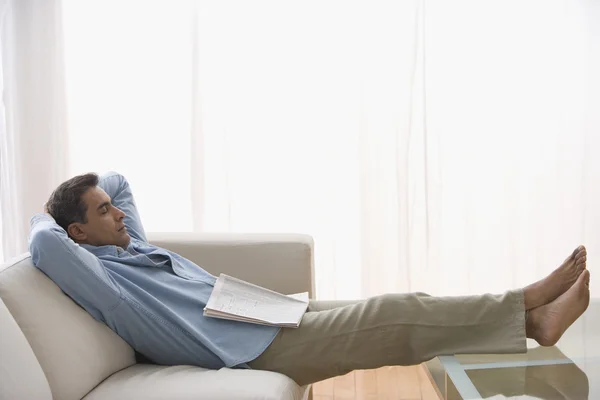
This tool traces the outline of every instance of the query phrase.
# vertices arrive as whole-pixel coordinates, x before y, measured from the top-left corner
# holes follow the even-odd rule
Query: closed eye
[[[105,214],[108,212],[108,208],[111,206],[110,202],[103,202],[97,209],[102,213],[100,214]]]

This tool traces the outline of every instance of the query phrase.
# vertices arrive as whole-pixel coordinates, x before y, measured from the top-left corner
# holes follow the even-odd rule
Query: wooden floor
[[[385,367],[373,370],[362,370],[352,372],[346,375],[313,384],[313,400],[345,400],[349,399],[360,400],[399,400],[413,400],[417,399],[428,400],[439,400],[440,397],[431,383],[423,366],[416,366],[412,367]]]

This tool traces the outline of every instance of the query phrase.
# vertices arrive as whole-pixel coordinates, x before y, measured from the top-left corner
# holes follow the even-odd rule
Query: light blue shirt
[[[130,243],[125,250],[113,245],[103,246],[79,245],[69,238],[66,232],[49,215],[39,214],[32,217],[29,245],[33,263],[51,279],[69,296],[97,320],[103,322],[139,352],[157,364],[170,365],[194,365],[206,368],[237,367],[248,368],[246,363],[258,357],[271,343],[279,331],[279,328],[205,317],[203,311],[217,278],[192,262],[174,253],[148,243],[129,185],[124,177],[113,172],[101,177],[99,185],[112,199],[112,204],[126,213],[124,222],[131,237]]]

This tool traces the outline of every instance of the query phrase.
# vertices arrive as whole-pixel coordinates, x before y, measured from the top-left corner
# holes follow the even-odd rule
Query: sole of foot
[[[555,345],[565,332],[586,310],[589,304],[589,299],[590,295],[589,288],[590,274],[588,270],[584,270],[579,276],[573,285],[564,293],[550,303],[534,309],[530,311],[527,320],[528,337],[535,339],[542,346],[551,346]]]

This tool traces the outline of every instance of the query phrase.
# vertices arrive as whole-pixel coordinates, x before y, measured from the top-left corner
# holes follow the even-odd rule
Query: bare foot
[[[552,302],[565,292],[571,287],[586,268],[587,252],[584,246],[579,246],[573,252],[558,268],[545,278],[533,284],[528,286],[524,289],[525,299],[525,309],[530,310]]]
[[[534,339],[542,346],[553,346],[570,326],[584,313],[589,304],[589,287],[590,273],[586,269],[579,277],[573,286],[551,303],[529,311],[526,324],[527,337]]]

